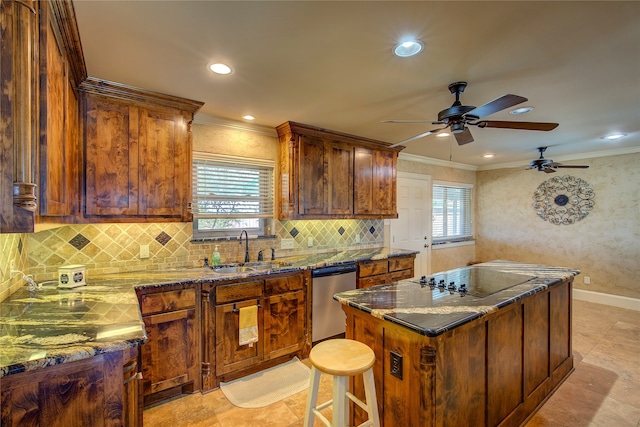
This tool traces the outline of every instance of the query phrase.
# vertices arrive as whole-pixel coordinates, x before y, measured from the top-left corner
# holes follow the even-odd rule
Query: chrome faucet
[[[244,262],[248,262],[250,261],[248,243],[248,234],[246,230],[242,230],[240,236],[240,246],[242,243],[242,234],[244,233],[246,238],[245,242],[245,258]]]

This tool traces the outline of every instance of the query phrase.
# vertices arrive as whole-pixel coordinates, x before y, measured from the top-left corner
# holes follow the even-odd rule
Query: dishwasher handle
[[[322,277],[336,275],[344,274],[356,271],[356,264],[340,264],[342,265],[337,265],[326,267],[317,268],[312,270],[312,277],[316,278],[317,277]]]

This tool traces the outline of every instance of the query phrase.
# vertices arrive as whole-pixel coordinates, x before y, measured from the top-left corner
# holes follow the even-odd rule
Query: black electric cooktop
[[[491,268],[483,267],[471,266],[427,276],[423,276],[419,281],[420,285],[424,287],[429,286],[432,290],[437,289],[441,291],[458,292],[464,294],[472,295],[480,298],[485,297],[500,291],[526,282],[534,278],[534,276],[512,273],[502,272]]]

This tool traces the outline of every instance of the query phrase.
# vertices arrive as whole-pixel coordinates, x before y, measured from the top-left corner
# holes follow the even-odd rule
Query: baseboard
[[[609,305],[622,308],[640,311],[640,299],[627,297],[584,290],[573,288],[573,299]]]

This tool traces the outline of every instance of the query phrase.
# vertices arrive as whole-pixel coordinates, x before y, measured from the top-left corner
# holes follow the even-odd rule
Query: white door
[[[425,175],[399,172],[397,183],[397,199],[398,219],[390,220],[390,231],[391,235],[390,244],[391,248],[413,250],[419,252],[416,256],[414,272],[416,277],[430,274],[431,248],[431,207],[432,203],[431,196],[431,176]]]

